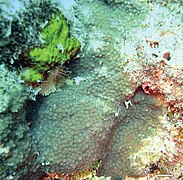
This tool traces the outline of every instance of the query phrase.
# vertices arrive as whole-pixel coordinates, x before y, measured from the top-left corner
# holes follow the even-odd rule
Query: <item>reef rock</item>
[[[171,47],[177,51],[171,52],[171,60],[164,55],[164,51],[168,47],[167,43],[162,43],[169,41],[164,36],[168,36],[180,45],[180,29],[181,19],[179,14],[160,4],[146,3],[130,4],[124,8],[123,0],[118,3],[108,3],[104,1],[81,0],[73,8],[73,23],[71,27],[73,33],[80,41],[82,46],[79,60],[66,66],[72,71],[68,78],[64,84],[58,86],[57,91],[51,94],[47,97],[38,97],[36,102],[29,106],[26,117],[30,123],[27,137],[22,138],[22,144],[17,151],[20,152],[22,147],[28,147],[23,159],[16,167],[12,175],[16,178],[34,180],[41,178],[46,172],[53,173],[57,172],[65,174],[71,174],[87,168],[98,160],[100,160],[102,164],[97,172],[97,176],[126,177],[138,177],[149,176],[154,173],[160,174],[175,173],[176,178],[181,176],[180,172],[182,165],[181,158],[176,157],[182,157],[181,145],[182,143],[182,109],[181,105],[182,99],[176,95],[170,87],[167,92],[165,87],[161,85],[162,80],[167,85],[169,85],[163,70],[155,76],[145,71],[150,69],[159,63],[165,62],[167,75],[170,69],[172,75],[171,65],[178,70],[171,82],[173,87],[177,88],[178,93],[182,95],[182,77],[181,65],[177,67],[180,49],[174,42]],[[173,109],[169,107],[170,99],[165,97],[170,94],[176,105],[177,97],[180,105]],[[169,24],[166,14],[171,15]],[[146,81],[151,82],[149,87],[145,85]],[[172,3],[172,7],[177,8],[177,4]],[[162,25],[166,22],[166,27]],[[148,76],[144,78],[144,74]]]

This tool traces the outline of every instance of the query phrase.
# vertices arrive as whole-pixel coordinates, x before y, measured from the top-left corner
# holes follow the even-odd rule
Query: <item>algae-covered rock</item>
[[[61,13],[60,11],[52,16],[51,20],[46,24],[41,33],[41,37],[43,41],[43,45],[40,47],[36,47],[31,50],[27,53],[30,59],[30,65],[26,68],[25,69],[22,75],[22,76],[26,81],[31,82],[35,82],[43,79],[43,74],[47,71],[52,67],[56,66],[57,65],[62,65],[67,61],[71,59],[75,56],[76,56],[80,48],[80,44],[78,40],[74,37],[70,36],[69,27],[69,26],[65,18]]]
[[[20,66],[19,61],[19,57],[23,50],[36,45],[41,42],[39,35],[39,31],[44,23],[50,18],[52,14],[56,11],[55,4],[50,1],[52,0],[47,0],[39,1],[35,0],[31,1],[21,0],[17,0],[13,1],[9,0],[1,0],[0,4],[1,8],[0,21],[0,52],[1,50],[0,57],[0,61],[2,61],[9,65],[11,64]]]

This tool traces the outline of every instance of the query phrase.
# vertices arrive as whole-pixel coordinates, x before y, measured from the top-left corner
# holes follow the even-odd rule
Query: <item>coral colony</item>
[[[90,180],[111,179],[140,180],[147,179],[151,180],[158,179],[183,179],[183,174],[183,105],[183,78],[182,39],[181,2],[167,0],[163,1],[157,0],[148,1],[144,0],[74,0],[70,1],[64,0],[34,0],[30,1],[22,0],[1,0],[0,5],[1,10],[0,27],[1,31],[0,36],[0,180],[75,180],[86,179]]]

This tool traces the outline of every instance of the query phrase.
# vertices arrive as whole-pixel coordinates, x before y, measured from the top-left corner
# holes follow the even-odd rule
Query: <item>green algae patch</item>
[[[24,71],[22,75],[23,79],[31,83],[37,82],[43,80],[44,78],[44,74],[52,68],[56,66],[61,65],[61,66],[67,61],[74,58],[76,56],[80,49],[80,43],[77,39],[76,37],[71,36],[69,30],[69,26],[66,19],[65,18],[60,12],[57,12],[57,13],[53,15],[51,19],[42,30],[41,33],[41,37],[43,41],[43,45],[39,46],[40,47],[35,47],[26,54],[29,58],[29,65]]]
[[[32,68],[26,68],[23,73],[22,76],[26,81],[32,82],[36,82],[42,79],[43,77],[41,73],[40,73],[36,70]]]

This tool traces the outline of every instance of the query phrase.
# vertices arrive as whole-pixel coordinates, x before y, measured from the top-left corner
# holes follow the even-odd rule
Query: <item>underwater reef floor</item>
[[[117,178],[132,179],[151,179],[165,177],[176,179],[181,179],[183,174],[183,113],[183,70],[181,45],[182,39],[180,6],[179,2],[172,2],[166,1],[162,4],[158,1],[148,2],[144,1],[106,0],[97,1],[89,0],[81,0],[76,2],[68,10],[59,0],[57,6],[63,13],[70,24],[70,31],[82,45],[77,59],[71,62],[67,62],[65,66],[69,73],[62,83],[54,84],[54,91],[47,96],[37,95],[34,101],[26,100],[23,89],[18,83],[23,81],[16,78],[17,86],[15,95],[22,94],[20,106],[14,108],[15,96],[4,87],[3,91],[8,94],[9,103],[5,104],[6,108],[1,108],[0,117],[2,122],[0,148],[1,159],[0,164],[0,179],[7,179],[43,180],[60,179],[103,179],[113,179]],[[15,33],[7,39],[5,38],[2,58],[6,59],[7,55],[12,49],[7,45],[13,37],[24,32],[21,28],[28,26],[33,27],[33,32],[37,31],[35,23],[22,24],[15,18],[12,27]],[[6,79],[16,77],[13,72],[7,76],[8,72],[3,65],[0,67],[6,75],[4,79],[4,85],[13,87],[13,82]],[[55,6],[41,4],[37,5],[34,1],[38,15],[43,9],[47,12],[54,11]],[[26,17],[29,23],[29,15],[20,15],[15,11],[15,17]],[[23,43],[17,47],[15,42],[14,47],[24,49]],[[20,29],[16,30],[14,25],[19,22]],[[4,59],[2,64],[9,64]],[[49,38],[49,45],[53,44]]]

